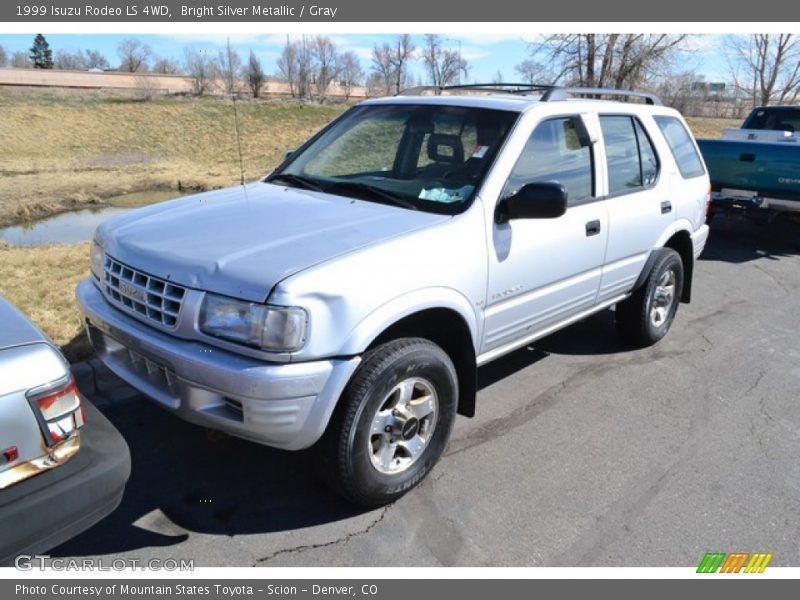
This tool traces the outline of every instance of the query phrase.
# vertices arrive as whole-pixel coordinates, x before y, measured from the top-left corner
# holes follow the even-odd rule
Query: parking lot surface
[[[783,219],[766,225],[720,219],[713,224],[710,242],[696,269],[693,303],[681,306],[669,336],[653,348],[632,351],[616,337],[612,312],[606,311],[482,368],[477,413],[474,419],[459,418],[446,455],[423,484],[393,505],[368,512],[348,504],[326,490],[315,475],[314,452],[288,453],[221,436],[182,422],[124,387],[110,386],[89,396],[128,439],[134,467],[122,505],[107,519],[49,554],[62,557],[185,558],[207,566],[696,566],[706,551],[774,552],[771,566],[800,566],[800,258],[800,225]]]

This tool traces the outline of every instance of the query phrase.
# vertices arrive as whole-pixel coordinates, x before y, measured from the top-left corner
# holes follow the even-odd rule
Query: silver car
[[[76,290],[93,347],[112,371],[185,420],[289,451],[317,445],[327,481],[348,498],[369,505],[391,502],[421,481],[443,453],[456,414],[474,415],[477,367],[614,304],[620,333],[635,346],[654,344],[667,333],[680,302],[690,300],[694,261],[705,245],[709,181],[703,162],[681,116],[650,95],[613,91],[609,94],[640,96],[644,103],[597,100],[610,91],[500,85],[371,100],[354,107],[310,139],[263,181],[166,202],[115,218],[98,228],[92,250],[92,274]]]
[[[94,406],[81,396],[68,364],[56,346],[17,309],[0,296],[0,533],[0,565],[8,565],[16,555],[40,553],[56,546],[90,527],[115,509],[121,500],[130,471],[130,458],[127,445],[119,433]]]

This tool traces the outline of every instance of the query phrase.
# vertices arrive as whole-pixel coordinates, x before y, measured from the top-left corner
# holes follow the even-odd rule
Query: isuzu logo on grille
[[[123,281],[119,281],[119,292],[124,295],[143,302],[145,301],[145,292],[134,286],[127,283]]]

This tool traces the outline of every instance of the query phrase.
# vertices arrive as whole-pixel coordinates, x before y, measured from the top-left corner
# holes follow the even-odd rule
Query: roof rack
[[[569,87],[545,84],[505,83],[477,83],[443,86],[417,86],[403,90],[396,95],[401,96],[419,95],[427,91],[434,91],[438,93],[457,90],[505,93],[515,95],[527,95],[533,93],[541,93],[540,102],[565,101],[569,95],[596,97],[603,96],[632,97],[644,99],[647,104],[659,106],[663,104],[661,100],[657,95],[645,92],[607,88],[593,88]]]

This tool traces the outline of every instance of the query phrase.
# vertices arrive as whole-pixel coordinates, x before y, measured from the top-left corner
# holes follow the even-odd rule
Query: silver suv
[[[91,257],[92,274],[76,290],[91,341],[101,359],[119,376],[185,420],[290,451],[317,444],[327,480],[346,497],[368,506],[392,501],[421,481],[443,453],[456,415],[474,415],[477,367],[614,304],[619,333],[637,347],[655,343],[667,333],[680,302],[689,302],[694,262],[706,243],[709,178],[683,117],[651,95],[610,90],[498,85],[426,90],[361,103],[318,132],[262,181],[166,202],[111,219],[97,229]],[[607,94],[645,102],[601,100]]]

